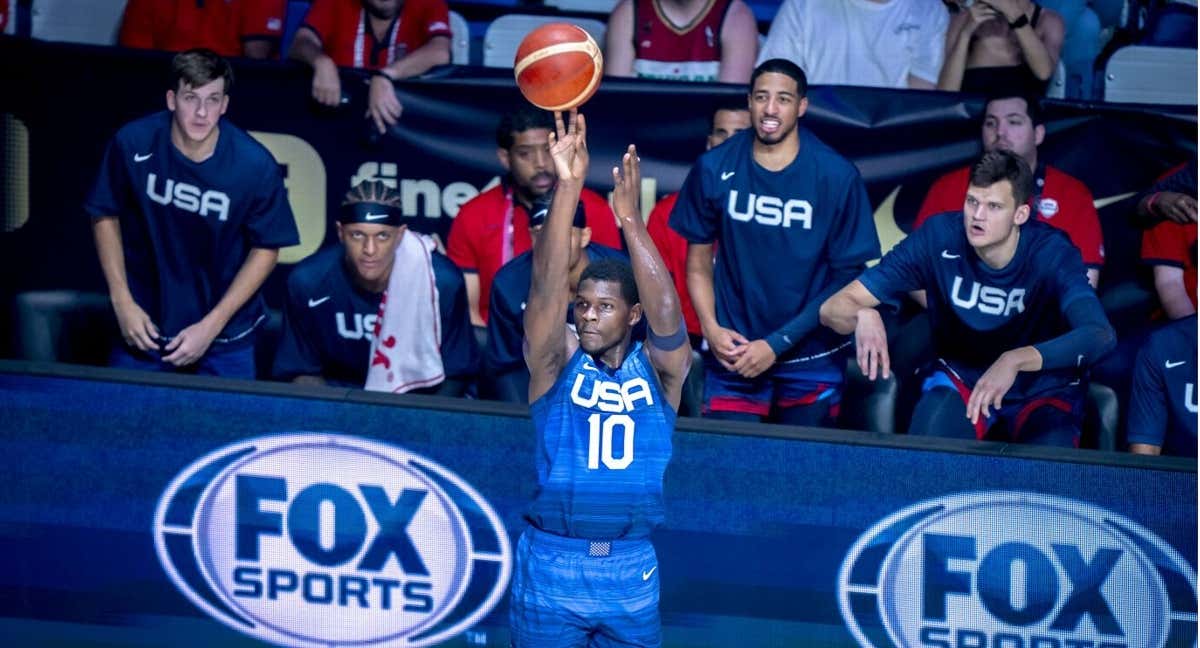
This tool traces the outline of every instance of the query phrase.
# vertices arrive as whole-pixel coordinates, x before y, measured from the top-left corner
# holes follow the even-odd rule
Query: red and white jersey
[[[637,77],[689,81],[714,81],[718,79],[721,56],[721,27],[732,0],[709,0],[704,9],[687,25],[675,26],[662,11],[657,0],[634,0],[634,71]]]

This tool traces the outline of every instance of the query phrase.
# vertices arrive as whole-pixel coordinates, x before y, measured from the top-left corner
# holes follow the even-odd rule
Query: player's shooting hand
[[[142,351],[149,351],[159,349],[155,341],[159,336],[159,331],[146,312],[135,302],[131,300],[124,302],[114,302],[113,306],[118,322],[119,329],[126,344]]]
[[[586,142],[586,127],[584,116],[573,109],[570,113],[565,126],[561,111],[555,111],[555,131],[550,133],[550,153],[555,165],[558,180],[582,184],[587,174],[589,160]]]
[[[765,340],[760,339],[749,343],[742,348],[740,357],[734,362],[733,370],[745,378],[754,378],[766,371],[774,364],[777,356],[775,352]]]
[[[336,65],[327,56],[317,60],[314,64],[314,71],[312,85],[312,97],[318,102],[325,106],[336,107],[340,105],[341,97],[340,76]]]
[[[386,133],[388,128],[396,124],[401,114],[403,107],[396,95],[393,83],[388,77],[378,74],[371,77],[370,82],[366,115],[373,121],[380,134]]]
[[[865,308],[858,311],[855,332],[855,340],[857,361],[861,371],[869,380],[874,381],[878,377],[885,379],[889,378],[890,368],[890,362],[886,329],[877,310],[873,308]]]
[[[618,167],[614,166],[612,170],[614,186],[613,203],[618,227],[635,218],[641,220],[640,201],[640,161],[635,146],[630,144],[622,159],[622,165]]]
[[[991,415],[991,409],[999,409],[1002,404],[1002,400],[1012,386],[1019,371],[1019,361],[1012,352],[1006,352],[996,360],[976,383],[969,397],[966,409],[966,415],[974,426],[981,417],[986,418]]]
[[[204,320],[183,329],[163,350],[169,354],[162,358],[163,361],[180,367],[192,364],[199,360],[207,351],[219,331],[216,327],[210,325]]]
[[[1189,195],[1176,192],[1165,191],[1159,193],[1154,202],[1154,208],[1157,213],[1175,223],[1184,224],[1197,222],[1197,200]]]

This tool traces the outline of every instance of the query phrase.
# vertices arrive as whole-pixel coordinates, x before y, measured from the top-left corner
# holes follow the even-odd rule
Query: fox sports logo
[[[157,553],[167,574],[188,599],[217,620],[252,637],[282,645],[320,648],[432,645],[464,631],[490,612],[506,590],[511,564],[511,551],[503,525],[485,499],[461,478],[438,464],[397,447],[352,436],[301,433],[257,438],[227,446],[196,460],[174,479],[158,502],[154,531]]]
[[[1162,539],[1135,522],[1097,506],[1063,498],[1024,492],[995,491],[952,495],[911,505],[882,520],[857,539],[840,568],[838,584],[840,609],[845,622],[861,646],[875,648],[1142,648],[1197,645],[1196,578],[1194,567]]]

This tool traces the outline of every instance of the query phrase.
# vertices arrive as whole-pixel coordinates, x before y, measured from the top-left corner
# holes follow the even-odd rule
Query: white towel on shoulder
[[[436,244],[430,238],[407,229],[397,247],[387,289],[382,297],[371,347],[370,362],[365,386],[367,390],[400,393],[441,383],[445,376],[440,352],[441,332],[439,301],[431,254]]]

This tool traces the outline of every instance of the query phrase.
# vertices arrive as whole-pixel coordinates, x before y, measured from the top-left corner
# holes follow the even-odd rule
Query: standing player
[[[569,295],[570,228],[589,163],[584,119],[573,112],[566,130],[558,113],[551,149],[559,179],[549,216],[534,249],[534,272],[525,316],[526,361],[530,371],[530,409],[538,435],[538,488],[517,550],[510,611],[513,645],[554,647],[594,645],[660,646],[658,563],[648,535],[663,519],[662,486],[681,389],[692,357],[679,305],[667,272],[646,231],[638,205],[641,172],[633,145],[623,158],[623,173],[613,168],[615,209],[633,265],[607,259],[590,264],[581,277],[574,304],[578,338],[562,322]],[[648,344],[631,342],[631,328],[645,315],[649,322]]]
[[[1152,334],[1137,358],[1131,392],[1127,439],[1130,451],[1139,454],[1158,454],[1196,458],[1197,451],[1197,318],[1194,314],[1170,323]]]
[[[737,133],[701,157],[687,177],[670,220],[671,227],[689,241],[687,256],[688,289],[711,353],[705,365],[704,414],[709,417],[758,421],[773,413],[781,422],[803,425],[826,424],[834,415],[844,377],[844,359],[839,353],[850,342],[818,326],[818,308],[825,299],[860,273],[868,260],[879,257],[879,244],[865,188],[856,168],[797,123],[808,107],[805,72],[789,60],[773,59],[763,62],[752,75],[749,103],[753,129]],[[719,241],[720,251],[714,268],[714,243]]]
[[[111,141],[85,209],[91,215],[96,246],[125,346],[117,346],[110,361],[115,366],[153,370],[179,370],[250,379],[255,377],[253,342],[255,330],[268,319],[259,288],[276,264],[279,248],[300,242],[286,195],[279,166],[263,146],[222,118],[228,106],[233,73],[227,62],[209,50],[197,49],[174,56],[166,101],[168,110],[144,117],[122,127]]]
[[[406,236],[421,236],[407,231],[399,205],[400,194],[378,181],[364,181],[349,191],[338,213],[336,227],[340,245],[329,247],[301,261],[288,276],[281,340],[274,360],[274,378],[309,384],[334,384],[362,388],[366,382],[381,299],[395,272],[410,286],[432,278],[437,291],[438,327],[417,330],[408,338],[438,349],[445,377],[444,381],[412,391],[459,397],[479,368],[478,350],[471,331],[463,275],[449,259],[436,251],[403,269],[397,261],[397,250]],[[435,306],[419,297],[416,289],[389,295],[388,300],[399,300],[413,313]],[[400,362],[420,363],[420,354],[410,354]]]
[[[1033,173],[1021,157],[1006,151],[987,152],[972,168],[962,213],[937,214],[881,260],[821,306],[821,322],[840,333],[855,332],[859,365],[870,380],[890,372],[886,333],[876,308],[881,302],[896,306],[905,294],[925,289],[938,360],[925,371],[921,398],[913,415],[910,434],[981,439],[987,438],[1071,447],[1078,444],[1086,386],[1082,372],[1115,345],[1115,335],[1088,280],[1079,251],[1061,231],[1030,218],[1029,196],[1033,190]]]

